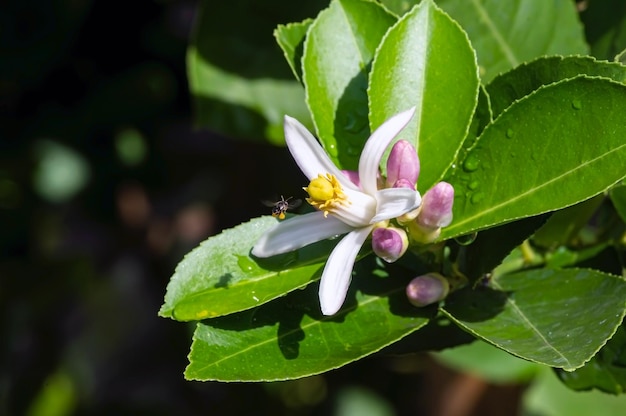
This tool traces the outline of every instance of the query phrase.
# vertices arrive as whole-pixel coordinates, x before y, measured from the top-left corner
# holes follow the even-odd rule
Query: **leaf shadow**
[[[337,107],[334,116],[333,130],[336,143],[337,158],[341,168],[351,170],[356,170],[358,166],[358,161],[364,145],[370,134],[368,112],[368,98],[367,94],[368,80],[368,75],[371,68],[371,62],[366,67],[361,70],[356,76],[352,78],[344,90],[337,103]]]
[[[228,288],[229,284],[232,280],[235,277],[230,273],[226,273],[219,277],[218,282],[213,286],[216,288],[224,288],[224,289]]]
[[[281,353],[286,360],[298,359],[300,352],[300,343],[304,340],[306,335],[302,327],[302,321],[305,315],[311,316],[318,321],[324,318],[318,311],[316,285],[314,284],[302,290],[297,291],[253,309],[248,310],[222,317],[205,320],[202,324],[223,330],[242,332],[254,330],[266,327],[273,327],[277,326],[275,334],[275,341]],[[268,339],[271,332],[267,332]]]
[[[457,320],[467,322],[479,322],[486,321],[493,318],[503,312],[508,301],[513,292],[509,291],[500,291],[483,285],[479,285],[475,288],[467,287],[453,293],[447,297],[443,309]]]

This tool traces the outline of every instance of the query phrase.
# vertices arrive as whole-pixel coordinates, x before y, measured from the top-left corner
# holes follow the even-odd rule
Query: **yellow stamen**
[[[350,202],[344,193],[340,183],[334,175],[327,173],[325,176],[319,173],[318,177],[311,180],[308,187],[303,188],[310,196],[305,200],[311,205],[324,212],[324,216],[327,217],[329,212],[330,212],[339,205],[348,205]]]

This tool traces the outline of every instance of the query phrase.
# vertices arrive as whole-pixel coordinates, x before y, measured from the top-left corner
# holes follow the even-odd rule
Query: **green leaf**
[[[581,13],[581,18],[584,25],[588,41],[591,46],[591,54],[602,59],[613,59],[626,45],[626,3],[620,0],[605,0],[603,1],[591,1],[583,4],[586,6]]]
[[[475,290],[467,289],[457,292],[447,298],[443,312],[458,324],[473,334],[510,353],[525,359],[570,371],[580,367],[594,355],[614,333],[624,317],[626,302],[626,281],[619,277],[585,269],[566,269],[560,270],[538,269],[504,275],[491,282],[489,287],[479,287]]]
[[[480,232],[471,244],[461,248],[459,256],[460,269],[463,273],[471,282],[475,282],[497,267],[512,250],[533,234],[533,232],[543,224],[547,219],[545,215],[528,218],[488,229]]]
[[[279,25],[274,32],[274,36],[277,42],[283,51],[285,57],[294,75],[298,81],[302,81],[302,73],[301,62],[306,34],[314,19],[307,19],[302,22],[296,23],[290,23],[286,25]]]
[[[551,369],[545,367],[524,394],[523,401],[524,415],[559,416],[622,415],[626,414],[626,400],[622,397],[610,396],[604,393],[595,391],[589,392],[579,392],[573,391],[562,384]]]
[[[573,372],[558,371],[557,374],[562,381],[569,387],[575,390],[588,390],[595,388],[608,393],[617,394],[623,394],[626,390],[626,331],[622,325],[616,333],[598,353],[587,364]]]
[[[495,383],[519,383],[528,382],[537,372],[541,367],[537,364],[522,360],[511,355],[482,341],[477,341],[470,344],[456,347],[432,355],[436,360],[457,371],[478,375],[483,379]]]
[[[211,237],[185,256],[178,266],[168,285],[164,304],[159,312],[160,316],[183,321],[197,320],[220,316],[252,308],[269,301],[297,288],[303,287],[320,276],[323,266],[334,243],[330,241],[325,241],[311,245],[296,251],[268,259],[255,259],[251,257],[250,251],[260,236],[278,221],[271,217],[260,217]]]
[[[316,285],[311,285],[304,290],[294,292],[283,298],[251,310],[198,323],[194,336],[185,378],[195,380],[242,381],[273,381],[300,378],[324,372],[347,364],[375,352],[424,326],[436,312],[436,308],[416,308],[411,306],[406,299],[405,291],[406,281],[392,277],[383,278],[374,276],[371,256],[368,261],[357,263],[358,269],[345,305],[339,313],[331,317],[323,317],[320,312]]]
[[[307,100],[320,140],[333,161],[342,168],[356,170],[363,145],[369,136],[367,113],[367,97],[368,73],[374,53],[381,39],[387,30],[395,21],[395,17],[378,4],[367,0],[334,0],[327,9],[321,12],[310,28],[305,43],[303,62],[303,76],[306,89]]]
[[[458,25],[429,0],[427,0],[402,17],[388,32],[376,53],[372,68],[368,93],[370,108],[370,126],[372,131],[394,114],[416,106],[416,114],[398,138],[410,141],[417,149],[422,162],[418,188],[423,193],[441,178],[446,169],[451,165],[468,131],[478,99],[479,85],[475,54],[466,35]],[[386,162],[386,155],[381,164],[383,170]]]
[[[190,91],[193,97],[196,124],[231,136],[248,139],[265,137],[277,145],[284,142],[282,124],[284,114],[288,114],[311,126],[302,85],[292,79],[289,68],[280,57],[280,52],[270,35],[279,22],[289,20],[302,13],[316,13],[326,1],[319,0],[299,4],[283,0],[280,8],[271,2],[258,2],[251,0],[233,0],[226,3],[202,1],[196,19],[192,40],[187,52],[187,68]],[[233,20],[233,10],[240,10],[237,19]]]
[[[524,62],[545,55],[588,54],[588,48],[585,42],[583,27],[579,21],[574,2],[570,0],[556,0],[552,1],[538,0],[442,0],[438,3],[448,13],[466,30],[477,54],[483,81],[487,82],[494,78],[497,74],[518,66]]]
[[[532,239],[534,243],[547,248],[552,248],[570,243],[585,225],[600,206],[604,200],[604,195],[599,195],[590,199],[556,212],[549,219],[535,234]]]
[[[540,58],[529,63],[521,65],[510,71],[496,77],[487,87],[491,100],[492,109],[496,117],[517,100],[529,94],[542,86],[569,78],[573,78],[581,74],[606,77],[622,83],[626,83],[626,67],[615,62],[598,61],[591,57],[570,56],[570,57],[553,56],[553,57]]]
[[[409,11],[412,7],[420,2],[420,0],[380,0],[380,4],[381,3],[388,9],[397,15],[400,16],[404,14]]]
[[[464,160],[452,169],[447,179],[455,187],[454,222],[442,230],[442,240],[517,219],[560,209],[597,195],[624,177],[626,161],[626,124],[622,121],[626,110],[626,86],[606,79],[579,77],[543,87],[515,103],[483,131],[477,144]]]

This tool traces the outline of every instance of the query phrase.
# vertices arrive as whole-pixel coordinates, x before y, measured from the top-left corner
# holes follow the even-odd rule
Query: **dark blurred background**
[[[11,0],[0,3],[0,415],[301,415],[349,415],[470,414],[486,385],[474,378],[444,371],[424,355],[401,359],[374,357],[322,376],[275,384],[231,384],[188,382],[183,379],[193,326],[156,317],[170,276],[181,257],[206,237],[269,211],[259,201],[281,195],[299,195],[302,179],[285,149],[259,144],[263,141],[241,142],[194,128],[185,72],[185,53],[197,3],[192,0],[51,0],[47,1]],[[518,386],[495,388],[501,408],[492,414],[510,414],[517,402]],[[446,413],[440,408],[458,403],[462,413]],[[483,396],[483,404],[494,403]],[[487,414],[478,407],[475,414]]]

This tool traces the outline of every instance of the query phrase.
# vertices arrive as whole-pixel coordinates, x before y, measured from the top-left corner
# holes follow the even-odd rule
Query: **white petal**
[[[347,233],[354,228],[331,216],[324,218],[323,212],[314,212],[308,214],[296,216],[280,222],[263,234],[252,249],[252,254],[257,257],[263,258],[296,250],[300,248],[318,241],[337,235]]]
[[[373,223],[397,217],[408,212],[415,210],[421,203],[421,197],[418,191],[407,188],[387,188],[376,191],[377,207],[377,212],[375,217],[370,221]]]
[[[319,294],[321,308],[323,315],[333,315],[340,309],[345,299],[350,284],[352,271],[355,260],[361,247],[373,228],[373,226],[369,226],[354,230],[346,235],[337,245],[330,255],[323,272],[320,283]]]
[[[356,190],[358,189],[334,164],[330,159],[324,150],[312,134],[297,120],[288,116],[284,116],[284,128],[286,143],[294,159],[301,170],[309,180],[315,178],[320,174],[324,175],[328,173],[335,175],[343,187]]]
[[[374,197],[360,191],[356,191],[348,189],[344,189],[344,193],[345,193],[350,204],[340,205],[332,209],[332,215],[349,225],[355,228],[365,227],[369,225],[371,220],[376,214],[377,201]]]
[[[413,116],[415,111],[415,107],[392,116],[374,131],[368,140],[365,145],[359,161],[359,174],[361,189],[366,193],[372,195],[376,192],[377,186],[377,177],[380,161],[386,149],[398,133],[406,126]]]

